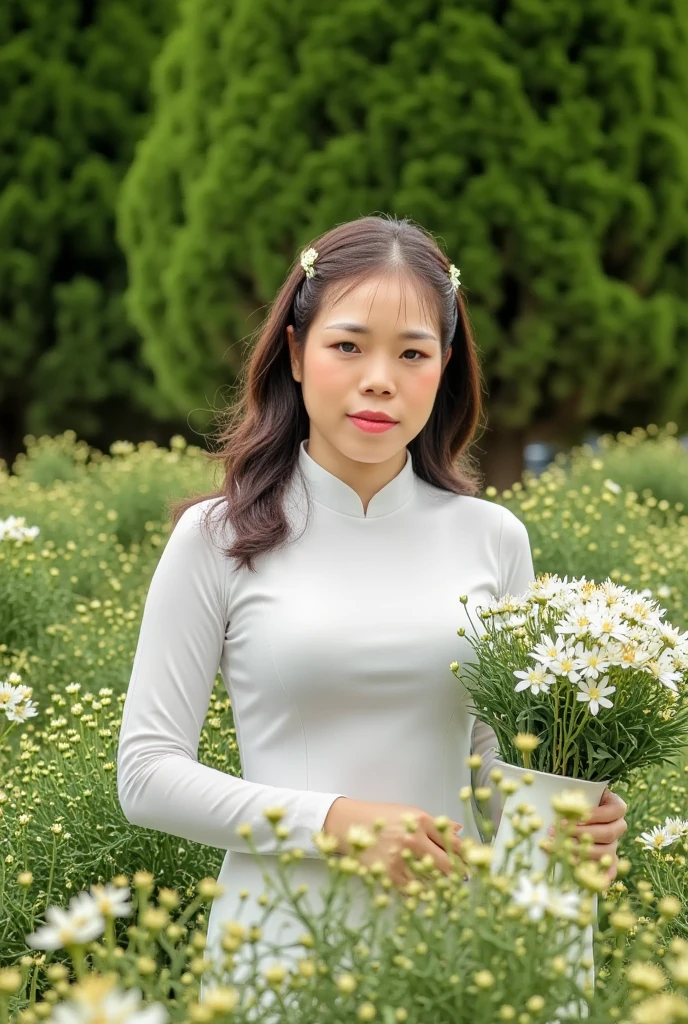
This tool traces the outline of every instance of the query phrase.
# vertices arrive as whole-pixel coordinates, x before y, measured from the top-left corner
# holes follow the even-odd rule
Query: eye
[[[425,354],[418,350],[408,349],[404,351],[404,355],[408,352],[413,352],[420,357],[420,359],[408,360],[403,360],[408,362],[419,361],[428,358]],[[332,347],[338,348],[342,345],[351,345],[355,347],[355,343],[350,342],[346,341],[341,341],[343,342],[335,343]],[[344,352],[341,354],[354,354],[349,352]]]

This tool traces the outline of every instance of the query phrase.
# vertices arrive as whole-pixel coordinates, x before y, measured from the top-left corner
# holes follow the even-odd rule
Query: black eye
[[[420,361],[428,357],[423,353],[418,350],[409,349],[404,351],[404,355],[409,352],[412,352],[421,357],[420,359],[408,360],[403,360],[412,362],[415,361]],[[350,342],[346,341],[341,341],[343,342],[335,343],[332,347],[339,348],[343,345],[352,345],[355,349],[355,343]],[[344,354],[352,354],[354,353],[345,352]]]

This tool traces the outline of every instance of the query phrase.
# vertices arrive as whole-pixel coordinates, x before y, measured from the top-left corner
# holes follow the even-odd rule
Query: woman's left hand
[[[627,804],[616,794],[607,788],[603,795],[599,806],[593,810],[591,817],[586,823],[576,825],[574,836],[580,837],[585,833],[592,835],[594,843],[590,851],[590,856],[597,861],[609,853],[613,858],[613,862],[607,872],[610,882],[616,877],[618,860],[616,852],[619,840],[627,830],[627,823],[624,816],[627,810]]]

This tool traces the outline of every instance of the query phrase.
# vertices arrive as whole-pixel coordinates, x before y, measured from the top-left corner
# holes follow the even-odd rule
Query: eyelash
[[[403,360],[410,362],[419,362],[428,357],[423,353],[418,350],[408,349],[404,352],[415,352],[421,356],[421,359],[417,360]],[[339,348],[340,345],[347,344],[355,345],[355,343],[346,341],[337,343],[331,347]],[[346,355],[350,355],[354,353],[340,353]]]

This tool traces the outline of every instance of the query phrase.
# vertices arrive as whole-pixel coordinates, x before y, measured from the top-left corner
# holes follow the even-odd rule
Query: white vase
[[[509,842],[520,838],[512,825],[511,816],[522,802],[529,804],[544,824],[531,834],[531,846],[520,844],[516,854],[525,860],[526,852],[532,873],[539,872],[549,873],[549,857],[539,846],[540,840],[550,838],[548,829],[555,824],[556,814],[552,806],[552,798],[566,792],[580,793],[591,808],[598,806],[608,783],[576,779],[523,768],[496,759],[493,766],[501,770],[504,778],[518,783],[517,790],[505,798],[501,820],[495,836],[492,869],[494,873],[518,873],[522,868],[515,863],[515,855],[511,853],[511,860],[507,861]],[[571,961],[580,985],[594,984],[595,976],[593,958],[593,926],[588,926],[581,935],[581,941],[571,951]],[[581,1016],[582,1006],[571,1006],[561,1010],[562,1017]],[[597,919],[597,895],[593,899],[593,920]],[[528,774],[533,781],[526,785],[522,778]],[[555,885],[560,872],[555,870],[553,881]],[[581,965],[584,960],[592,966],[586,967]]]

